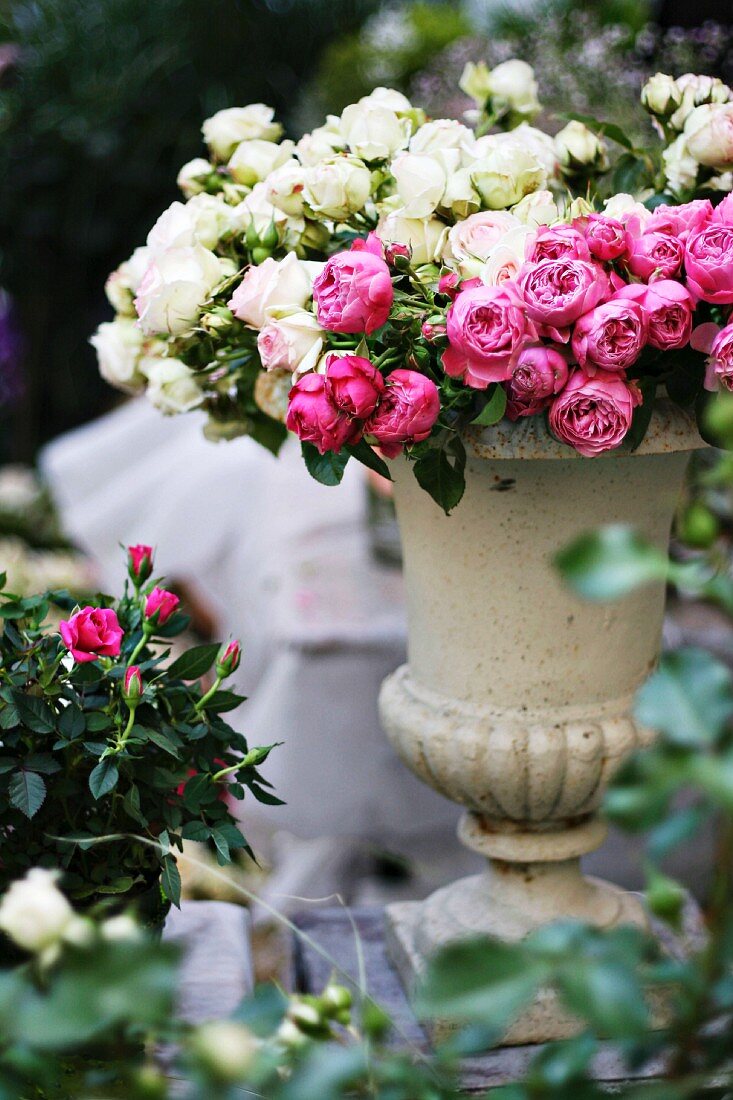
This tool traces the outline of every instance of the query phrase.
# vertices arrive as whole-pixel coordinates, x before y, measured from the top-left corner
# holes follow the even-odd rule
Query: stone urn
[[[442,888],[424,901],[393,904],[387,911],[389,951],[407,987],[412,987],[430,953],[448,942],[482,933],[516,941],[546,922],[572,917],[603,927],[647,921],[640,899],[612,884],[582,875],[580,857],[602,845],[607,829],[598,811],[609,780],[621,761],[652,736],[633,719],[634,694],[655,665],[659,653],[665,597],[664,583],[651,584],[614,603],[585,603],[566,587],[552,564],[555,553],[580,534],[609,523],[629,523],[665,550],[691,450],[704,446],[691,419],[667,400],[662,400],[641,446],[633,453],[616,451],[588,460],[553,439],[539,417],[501,425],[467,437],[466,496],[448,518],[417,483],[404,458],[391,463],[404,558],[408,613],[408,662],[384,682],[379,703],[384,727],[399,755],[421,779],[466,809],[458,830],[462,842],[488,858],[486,871]],[[575,1024],[550,997],[541,998],[509,1031],[506,1042],[538,1042],[573,1034]]]

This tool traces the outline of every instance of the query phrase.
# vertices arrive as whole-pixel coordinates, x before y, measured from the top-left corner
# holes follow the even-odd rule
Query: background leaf
[[[640,536],[631,528],[621,525],[612,525],[581,536],[556,555],[555,562],[567,583],[584,598],[592,600],[612,600],[625,595],[641,584],[666,578],[669,566],[667,556]]]
[[[46,786],[41,776],[33,772],[22,769],[12,777],[9,787],[10,803],[30,819],[37,813],[44,801],[46,794]]]

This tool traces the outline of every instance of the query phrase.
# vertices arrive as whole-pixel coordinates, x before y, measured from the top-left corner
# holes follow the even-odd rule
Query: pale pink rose
[[[313,443],[322,455],[328,451],[338,453],[345,444],[357,442],[361,435],[361,423],[352,419],[336,406],[327,391],[325,375],[310,373],[300,377],[290,392],[286,424],[287,428],[298,436],[301,441]]]
[[[163,626],[170,618],[180,603],[179,597],[169,591],[156,586],[147,597],[144,609],[145,618],[152,621],[155,626]]]
[[[68,621],[60,621],[59,630],[64,642],[75,661],[82,663],[94,661],[103,656],[119,656],[123,634],[114,610],[87,606],[72,615]]]
[[[661,350],[670,350],[685,347],[689,342],[692,329],[693,303],[690,295],[683,285],[675,280],[657,280],[648,285],[637,283],[626,286],[619,290],[615,297],[634,301],[643,309],[647,323],[647,343],[652,346]]]
[[[646,281],[670,278],[680,272],[684,255],[684,246],[678,238],[669,233],[663,232],[647,231],[637,237],[631,237],[628,256],[626,261],[629,271],[637,277]]]
[[[228,304],[237,318],[247,324],[258,329],[263,328],[269,319],[272,310],[286,308],[298,309],[303,307],[310,296],[311,284],[307,268],[294,253],[290,253],[280,261],[270,257],[264,260],[262,264],[248,268],[241,282],[234,292]]]
[[[258,334],[257,339],[258,350],[263,367],[268,370],[280,369],[305,371],[315,366],[322,348],[324,335],[314,315],[308,311],[299,309],[280,314],[268,321]]]
[[[325,392],[336,407],[347,415],[353,418],[365,419],[371,415],[384,391],[384,381],[378,369],[366,358],[356,355],[339,356],[331,353],[326,358],[325,381]]]
[[[526,306],[527,315],[539,325],[541,333],[561,342],[567,342],[569,335],[567,328],[579,317],[610,296],[611,286],[608,276],[598,264],[564,257],[557,260],[544,260],[534,264],[526,264],[519,275],[518,285]]]
[[[568,380],[568,368],[566,359],[558,349],[543,344],[524,348],[520,353],[511,378],[506,385],[507,399],[506,415],[512,420],[539,413],[548,405],[552,396],[562,390]]]
[[[476,213],[456,223],[449,232],[447,246],[450,257],[459,263],[472,258],[484,260],[507,232],[522,224],[516,217],[505,211],[486,210]]]
[[[328,331],[343,333],[371,333],[385,323],[388,318],[394,295],[389,267],[382,257],[365,247],[331,256],[313,283],[313,293],[319,323]]]
[[[707,199],[699,199],[675,206],[661,204],[655,208],[648,224],[648,229],[657,232],[669,233],[676,237],[684,243],[691,233],[702,228],[707,225],[713,216],[714,211],[711,202]]]
[[[433,381],[418,372],[406,369],[397,369],[388,376],[384,393],[375,411],[365,425],[365,433],[375,439],[386,456],[392,458],[399,454],[404,446],[410,446],[427,438],[440,412],[440,400],[438,391]]]
[[[546,226],[539,227],[534,235],[527,242],[526,259],[530,262],[538,262],[544,259],[558,259],[562,257],[568,257],[587,261],[591,259],[589,246],[585,238],[577,227],[569,225],[557,225],[552,227]]]
[[[686,244],[685,255],[685,267],[687,275],[687,286],[693,296],[715,304],[724,304],[733,303],[733,225],[715,222],[690,235]]]
[[[590,376],[598,367],[608,371],[625,371],[636,361],[646,341],[647,325],[645,314],[640,305],[629,299],[615,297],[585,314],[576,322],[572,337],[572,350],[578,362]]]
[[[733,392],[733,323],[721,328],[712,321],[699,326],[694,330],[691,343],[696,350],[705,352],[708,356],[706,364],[705,388],[712,392],[722,387]]]
[[[703,104],[695,109],[687,119],[684,126],[685,144],[689,153],[699,164],[723,171],[733,166],[733,102]]]
[[[711,219],[713,222],[717,222],[725,224],[733,224],[733,193],[729,193],[719,204],[714,210]]]
[[[516,358],[524,343],[537,337],[534,327],[528,320],[515,284],[505,281],[501,286],[473,286],[460,292],[447,312],[447,331],[449,346],[443,354],[442,361],[446,373],[453,377],[460,377],[468,385],[478,389],[485,389],[493,382],[507,380],[511,375]]]
[[[598,370],[593,378],[580,369],[573,374],[564,390],[552,401],[549,413],[549,425],[554,435],[586,457],[592,457],[620,446],[630,427],[634,409],[643,400],[636,385],[627,383],[619,374]]]
[[[600,261],[608,262],[624,257],[628,250],[629,237],[626,229],[620,221],[601,214],[591,213],[579,222],[584,223],[585,240],[592,255]]]

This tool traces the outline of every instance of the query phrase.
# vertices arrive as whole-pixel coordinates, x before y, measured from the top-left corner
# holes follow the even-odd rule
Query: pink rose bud
[[[733,224],[712,222],[701,230],[692,233],[686,242],[685,255],[685,267],[687,275],[687,285],[693,297],[715,304],[726,304],[733,303]]]
[[[617,447],[621,444],[631,425],[634,408],[643,401],[637,387],[624,381],[620,375],[599,370],[592,379],[581,369],[573,374],[564,390],[552,401],[549,413],[549,425],[554,435],[586,457],[592,457]]]
[[[397,369],[388,376],[384,395],[376,410],[364,426],[365,432],[375,438],[384,454],[391,459],[399,454],[404,446],[410,446],[427,438],[440,412],[439,392],[434,382],[419,372],[405,369]]]
[[[579,364],[586,369],[586,373],[590,375],[599,367],[609,371],[625,371],[637,360],[646,341],[647,335],[647,321],[642,307],[631,299],[615,298],[597,306],[579,319],[574,328],[572,339],[572,350]]]
[[[220,653],[217,659],[215,667],[215,672],[217,677],[224,678],[232,674],[239,666],[241,658],[241,649],[239,640],[234,640],[227,645]]]
[[[123,634],[115,610],[88,606],[72,615],[68,621],[60,621],[59,628],[61,637],[74,659],[79,663],[91,662],[102,656],[119,656]]]
[[[139,666],[135,665],[128,667],[125,672],[123,688],[123,698],[126,703],[135,703],[143,695],[143,686],[141,672]]]
[[[680,272],[684,254],[684,246],[678,238],[668,233],[648,231],[637,237],[631,237],[627,265],[630,272],[637,277],[646,281],[652,281],[656,279],[668,279]]]
[[[531,262],[538,262],[543,259],[558,259],[562,257],[569,257],[581,260],[590,260],[590,251],[588,243],[578,228],[570,225],[560,225],[553,227],[544,226],[539,228],[534,236],[529,238],[526,259]]]
[[[170,618],[180,603],[179,597],[171,592],[156,586],[148,596],[145,604],[144,613],[146,619],[150,621],[156,626],[163,626]]]
[[[454,300],[458,293],[461,281],[460,276],[457,272],[449,272],[440,276],[438,287],[438,292]]]
[[[330,353],[326,358],[325,391],[334,406],[349,417],[365,419],[373,412],[384,389],[384,381],[378,369],[366,358],[355,355],[338,356]]]
[[[611,286],[608,277],[599,264],[564,257],[557,260],[547,259],[534,264],[525,264],[519,272],[518,285],[525,304],[527,316],[537,323],[540,333],[562,343],[568,342],[569,334],[568,327],[582,315],[610,296]]]
[[[434,342],[442,338],[446,335],[446,325],[440,322],[424,321],[421,327],[421,332],[424,338],[429,342]]]
[[[449,376],[461,378],[469,387],[485,389],[492,383],[510,378],[519,351],[527,340],[536,338],[536,331],[529,319],[514,282],[507,280],[499,286],[478,285],[461,291],[447,311],[447,334],[450,345],[442,355],[442,365]]]
[[[357,442],[361,436],[361,423],[352,419],[335,404],[326,388],[326,379],[322,374],[310,373],[300,377],[290,392],[286,424],[288,430],[295,433],[301,441],[313,443],[322,455],[328,452],[339,453],[344,444]]]
[[[623,224],[617,220],[600,214],[591,213],[585,219],[585,238],[592,255],[599,260],[605,262],[612,261],[624,257],[628,249],[629,237]]]
[[[401,267],[408,266],[412,256],[412,250],[409,245],[397,242],[387,242],[384,247],[385,259],[389,265]]]
[[[146,581],[151,574],[153,566],[153,547],[142,544],[127,547],[128,559],[128,574],[137,588]]]
[[[313,283],[313,294],[319,324],[328,331],[343,333],[371,333],[383,325],[388,318],[394,296],[389,267],[384,260],[370,250],[353,250],[339,253],[331,257]]]
[[[547,407],[552,396],[562,390],[568,380],[568,367],[566,359],[558,349],[549,346],[540,345],[524,348],[520,353],[511,378],[507,384],[507,406],[506,413],[510,420],[537,414]]]
[[[671,234],[685,243],[691,233],[702,228],[710,222],[714,215],[713,206],[709,200],[696,200],[676,206],[661,204],[654,209],[647,228],[653,231]]]
[[[693,307],[691,296],[682,284],[674,280],[657,280],[648,285],[637,283],[626,286],[619,290],[614,297],[618,299],[625,298],[637,302],[644,312],[647,323],[647,341],[649,345],[662,350],[670,350],[684,347],[689,343],[692,329]]]

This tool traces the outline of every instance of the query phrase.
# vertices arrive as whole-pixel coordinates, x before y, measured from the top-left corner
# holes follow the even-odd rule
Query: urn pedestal
[[[652,737],[633,719],[633,697],[658,658],[665,596],[663,583],[649,585],[620,601],[604,604],[583,602],[566,588],[552,563],[555,553],[579,534],[608,523],[628,523],[665,549],[690,452],[703,445],[691,420],[671,403],[661,401],[644,441],[636,453],[611,452],[593,459],[582,458],[550,437],[539,417],[499,426],[467,438],[466,496],[448,518],[417,484],[406,460],[391,463],[403,549],[408,611],[408,663],[384,681],[379,704],[385,730],[402,759],[422,780],[467,809],[458,832],[463,842],[488,858],[487,871],[442,888],[424,901],[394,904],[387,909],[389,951],[407,987],[412,987],[429,955],[447,942],[483,933],[514,941],[553,919],[572,917],[603,927],[647,921],[639,898],[611,884],[582,875],[579,858],[602,844],[607,829],[597,813],[610,777],[625,757]],[[505,1042],[540,1042],[573,1034],[577,1024],[547,995],[512,1025]]]

